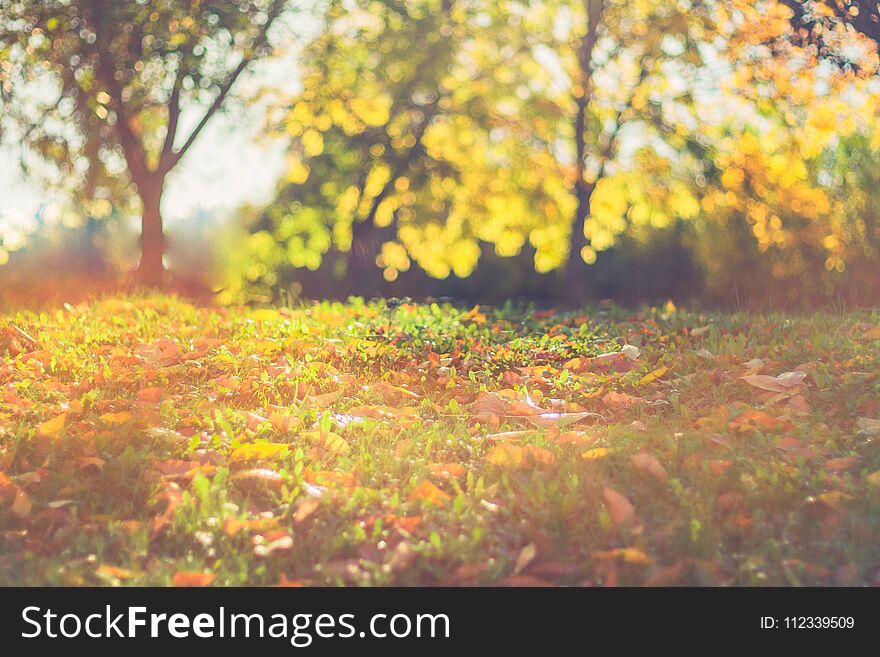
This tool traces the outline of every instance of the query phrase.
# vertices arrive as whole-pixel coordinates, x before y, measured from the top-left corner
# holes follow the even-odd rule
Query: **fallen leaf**
[[[32,508],[32,504],[25,491],[20,488],[16,489],[13,501],[10,509],[15,516],[21,519],[29,518]]]
[[[765,412],[753,409],[745,409],[729,422],[728,426],[731,431],[746,432],[758,430],[767,433],[775,433],[794,430],[794,426],[789,420],[785,419],[776,418],[770,415]]]
[[[269,468],[254,468],[235,472],[230,479],[241,486],[259,487],[264,486],[276,490],[281,490],[283,479],[281,474]]]
[[[138,391],[137,396],[139,401],[147,403],[158,403],[162,401],[167,389],[166,387],[147,387],[149,388],[144,388]]]
[[[719,475],[723,474],[732,464],[732,461],[728,460],[722,460],[715,459],[707,461],[707,465],[709,470],[712,474]]]
[[[64,412],[45,422],[44,422],[37,427],[37,435],[53,438],[57,438],[58,436],[64,428],[67,416],[67,412]]]
[[[823,466],[825,470],[836,473],[840,473],[857,468],[862,460],[857,456],[848,456],[846,457],[839,457],[826,460]]]
[[[642,399],[628,394],[611,391],[606,394],[602,399],[602,402],[607,406],[619,410],[630,410],[643,401]]]
[[[593,552],[593,557],[600,560],[619,560],[627,563],[646,566],[652,564],[653,560],[641,550],[630,547],[601,551],[597,551]]]
[[[214,582],[216,578],[216,574],[208,573],[181,571],[177,571],[172,578],[172,585],[178,587],[203,587],[208,586]]]
[[[526,568],[535,558],[537,554],[537,549],[534,543],[529,543],[519,552],[514,569],[514,574],[518,574]]]
[[[465,466],[455,463],[446,463],[444,464],[435,464],[431,466],[432,473],[438,476],[444,477],[459,478],[463,476],[466,472]]]
[[[581,454],[581,458],[585,460],[597,460],[605,457],[613,453],[615,450],[611,448],[598,447],[586,451]]]
[[[652,454],[645,452],[641,452],[631,457],[631,461],[634,467],[640,471],[645,473],[661,481],[666,480],[668,475],[666,470],[657,458]]]
[[[427,480],[422,480],[418,486],[410,493],[409,500],[414,502],[421,501],[437,507],[442,507],[447,505],[452,500],[449,495]]]
[[[773,392],[787,392],[793,388],[802,385],[807,373],[800,371],[786,372],[775,377],[758,374],[749,375],[741,377],[745,382],[752,386],[765,390]]]
[[[657,369],[649,373],[642,377],[639,381],[639,385],[643,385],[654,382],[664,376],[667,372],[668,368],[664,366]]]
[[[318,500],[312,498],[310,499],[302,499],[297,502],[293,517],[294,522],[298,524],[304,521],[310,516],[319,508],[320,504]]]
[[[230,455],[230,461],[240,461],[264,459],[270,459],[276,457],[289,449],[289,443],[253,443],[242,445],[234,450]]]
[[[546,449],[535,446],[519,446],[503,443],[492,448],[486,456],[486,462],[497,466],[514,468],[525,467],[535,464],[553,464],[556,460],[555,454]]]
[[[603,495],[608,511],[609,517],[614,525],[619,526],[627,524],[633,520],[635,513],[634,507],[626,497],[613,489],[608,487],[603,487]]]
[[[340,454],[348,452],[350,448],[349,444],[338,434],[334,432],[312,431],[302,433],[302,437],[334,454]]]
[[[121,425],[133,419],[134,417],[132,413],[125,411],[114,413],[106,413],[100,416],[100,418],[105,424],[116,425]]]
[[[548,412],[532,415],[527,415],[523,417],[525,421],[539,427],[561,427],[576,423],[591,418],[604,419],[600,414],[589,412],[567,413],[558,413]]]
[[[134,574],[129,570],[110,565],[101,565],[95,571],[97,575],[117,579],[130,579]]]

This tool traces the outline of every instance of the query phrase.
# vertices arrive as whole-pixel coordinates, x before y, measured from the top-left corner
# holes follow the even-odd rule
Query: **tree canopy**
[[[88,0],[33,2],[2,0],[0,4],[0,51],[3,118],[0,127],[10,130],[42,165],[48,165],[50,178],[75,193],[88,213],[103,216],[138,199],[143,217],[141,272],[144,282],[155,285],[162,280],[164,240],[160,204],[166,176],[183,158],[211,118],[221,109],[239,77],[255,59],[269,52],[269,30],[287,4],[281,0],[203,0],[113,1]],[[191,128],[184,130],[181,119],[185,115],[198,115]]]

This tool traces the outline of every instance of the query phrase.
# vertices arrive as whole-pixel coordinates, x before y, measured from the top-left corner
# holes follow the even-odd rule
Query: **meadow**
[[[448,304],[353,300],[258,308],[194,305],[173,296],[144,294],[0,314],[0,585],[775,585],[880,585],[880,313],[860,311],[799,315],[692,312],[669,305],[632,311],[604,304],[573,312],[537,311],[515,306],[458,308]]]

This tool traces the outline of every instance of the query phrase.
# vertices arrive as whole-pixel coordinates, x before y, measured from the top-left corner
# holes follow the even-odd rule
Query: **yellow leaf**
[[[642,385],[650,383],[660,378],[665,375],[668,370],[668,368],[664,366],[657,369],[647,374],[640,379],[639,384]]]
[[[642,551],[636,548],[629,547],[627,548],[620,548],[603,551],[597,551],[593,553],[594,558],[602,560],[614,560],[619,559],[624,562],[639,565],[649,565],[653,563],[652,559]]]
[[[866,477],[867,481],[872,485],[876,487],[880,487],[880,469],[871,474]]]
[[[611,448],[598,447],[587,450],[581,454],[581,458],[587,460],[597,460],[605,457],[609,455],[615,451],[615,450]]]
[[[43,423],[37,427],[37,434],[40,435],[52,438],[58,437],[65,425],[67,416],[67,412],[63,412],[52,419]]]
[[[527,466],[531,464],[551,464],[555,462],[555,455],[548,450],[535,446],[520,446],[504,443],[492,448],[486,456],[486,461],[491,464],[503,467],[510,467],[515,468]]]
[[[230,454],[230,460],[235,461],[239,461],[274,458],[289,448],[288,443],[254,443],[240,446]]]
[[[333,432],[311,431],[302,433],[304,438],[322,447],[333,454],[339,454],[348,452],[350,448],[349,444],[338,434]]]
[[[131,571],[111,565],[101,565],[96,570],[96,574],[103,576],[119,579],[130,579],[133,575]]]
[[[828,492],[817,495],[817,499],[829,507],[838,511],[842,511],[845,502],[852,498],[848,495],[839,491]]]
[[[123,412],[113,413],[106,413],[100,416],[100,418],[104,423],[114,425],[121,425],[131,420],[134,416],[130,412],[124,411]]]

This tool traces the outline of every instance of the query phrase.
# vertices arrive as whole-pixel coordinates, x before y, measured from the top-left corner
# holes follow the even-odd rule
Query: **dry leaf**
[[[67,412],[64,412],[41,424],[37,428],[37,435],[43,436],[51,438],[56,438],[63,430],[66,422]]]
[[[518,574],[526,568],[535,558],[537,554],[537,549],[534,543],[529,543],[520,551],[515,564],[514,574]]]
[[[614,525],[619,526],[628,524],[633,520],[635,513],[634,507],[627,498],[613,489],[604,486],[603,491],[603,495],[608,511],[609,517]]]
[[[631,457],[631,461],[635,468],[661,481],[666,480],[668,475],[666,470],[657,458],[651,454],[646,452],[642,452]]]

